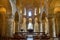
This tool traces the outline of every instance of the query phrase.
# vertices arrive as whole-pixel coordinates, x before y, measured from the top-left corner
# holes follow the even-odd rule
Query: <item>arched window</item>
[[[32,16],[32,12],[30,11],[28,11],[28,16]]]

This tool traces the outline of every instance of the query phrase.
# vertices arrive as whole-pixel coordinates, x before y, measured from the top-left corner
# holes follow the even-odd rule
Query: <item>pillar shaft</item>
[[[49,26],[48,15],[48,0],[44,0],[44,8],[45,6],[44,10],[46,15],[45,20],[46,20],[45,23],[45,33],[49,33]]]
[[[49,33],[49,23],[47,17],[45,17],[45,21],[46,19],[45,24],[45,33]]]
[[[40,32],[43,32],[43,28],[42,21],[42,16],[43,10],[41,8],[40,12],[41,10],[40,17]]]
[[[8,19],[8,27],[9,31],[8,29],[9,33],[8,35],[11,36],[16,32],[12,31],[15,30],[14,27],[15,29],[14,22],[16,10],[16,0],[9,0],[10,3],[12,8],[12,14]]]
[[[55,24],[55,18],[52,18],[53,26],[52,24],[53,32],[53,37],[56,37],[56,33]]]
[[[8,34],[9,32],[8,36],[12,36],[13,34],[13,23],[14,19],[10,18],[8,20]]]
[[[19,17],[18,28],[18,32],[22,31],[20,30],[22,26],[22,22],[21,24],[22,18],[22,9],[18,9],[17,12],[18,10]]]

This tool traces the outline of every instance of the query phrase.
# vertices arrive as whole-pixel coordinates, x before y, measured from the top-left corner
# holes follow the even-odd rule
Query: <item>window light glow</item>
[[[32,14],[30,10],[28,13],[28,16],[32,16]]]

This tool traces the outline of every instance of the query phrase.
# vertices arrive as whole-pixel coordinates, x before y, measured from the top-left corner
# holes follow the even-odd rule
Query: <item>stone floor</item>
[[[28,39],[26,38],[15,38],[7,37],[4,37],[0,38],[0,40],[26,40]],[[34,39],[30,38],[32,39],[29,38],[28,40],[60,40],[58,38],[54,38],[46,39],[36,39],[38,38]]]

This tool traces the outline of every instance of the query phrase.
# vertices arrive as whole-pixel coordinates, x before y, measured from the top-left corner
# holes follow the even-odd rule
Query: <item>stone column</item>
[[[40,32],[43,32],[43,24],[42,20],[43,8],[44,7],[43,0],[41,0],[40,5],[39,11],[40,15]]]
[[[19,19],[18,26],[18,32],[22,31],[20,30],[22,26],[21,22],[22,20],[22,9],[18,8],[18,10],[17,10],[19,15]]]
[[[38,18],[35,18],[34,23],[34,32],[39,32],[39,26],[37,20],[38,22]]]
[[[26,15],[26,8],[24,8],[24,15]]]
[[[49,23],[47,17],[45,17],[45,32],[46,34],[49,33]]]
[[[22,18],[22,13],[21,15],[22,20],[23,19],[23,24],[22,22],[21,26],[22,24],[21,29],[23,29],[23,32],[27,32],[26,22],[26,18],[24,17]],[[24,6],[24,14],[26,17],[26,8]],[[21,13],[23,12],[19,12]]]
[[[14,30],[15,30],[14,27],[15,29],[14,25],[14,21],[16,10],[16,0],[9,0],[10,3],[12,8],[12,13],[8,20],[8,25],[9,29],[8,27],[9,30],[9,34],[11,37],[14,33],[13,29]]]
[[[55,18],[52,18],[53,26],[52,24],[53,32],[53,37],[56,37],[56,33],[55,24]]]
[[[41,8],[40,13],[40,32],[43,32],[43,26],[42,23],[43,25],[42,20],[42,16],[43,10]]]
[[[15,21],[13,21],[13,33],[17,32],[15,30]]]
[[[39,12],[40,16],[39,21],[40,19],[40,32],[43,32],[42,23],[42,14],[41,10],[42,12],[41,8],[39,8]]]
[[[37,13],[37,8],[35,8],[34,11],[34,15],[38,15],[37,14],[36,11]]]
[[[58,38],[56,38],[56,30],[55,26],[56,28],[55,24],[56,26],[55,22],[55,18],[52,18],[53,26],[52,24],[53,32],[53,40],[58,40]]]
[[[44,10],[46,15],[45,20],[46,20],[45,23],[45,33],[49,33],[49,26],[48,15],[48,0],[44,0],[44,8],[45,6]]]
[[[26,23],[26,18],[23,18],[23,21],[21,29],[23,29],[23,32],[27,32]]]
[[[13,34],[13,23],[14,19],[10,18],[8,20],[8,34],[9,32],[8,36],[12,36]]]

